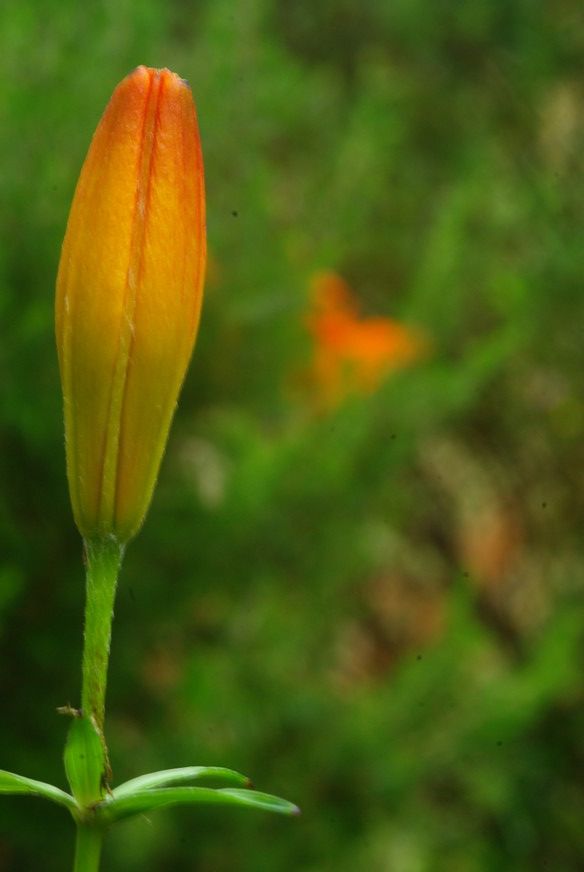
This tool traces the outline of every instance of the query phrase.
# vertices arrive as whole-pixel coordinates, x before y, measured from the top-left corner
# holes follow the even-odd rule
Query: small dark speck
[[[390,437],[392,441],[396,439],[396,434],[394,433],[392,433]]]
[[[541,505],[543,509],[547,508],[547,502],[543,501]]]
[[[465,571],[464,573],[463,571],[463,577],[465,578],[469,578],[469,573]]]
[[[418,654],[416,658],[417,661],[421,661],[422,659],[422,655],[420,654]]]
[[[503,743],[500,739],[498,742],[497,740],[497,746],[500,747],[504,744]]]
[[[238,211],[234,210],[231,213],[233,217],[237,218],[239,214]]]

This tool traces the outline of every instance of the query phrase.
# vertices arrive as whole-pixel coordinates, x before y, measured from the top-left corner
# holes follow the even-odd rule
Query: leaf
[[[269,794],[252,790],[229,788],[219,790],[224,796],[229,796],[239,804],[250,807],[258,808],[276,813],[295,816],[300,814],[300,810],[298,806],[282,798]]]
[[[73,719],[68,735],[64,756],[65,769],[71,790],[78,804],[83,807],[91,805],[103,798],[108,768],[108,763],[103,741],[91,718],[82,717]]]
[[[55,786],[2,770],[0,770],[0,794],[17,794],[39,796],[54,802],[67,808],[72,812],[78,812],[78,807],[73,797]]]
[[[249,779],[236,771],[221,767],[192,766],[163,770],[143,775],[128,781],[115,788],[112,793],[115,799],[148,789],[184,785],[195,781],[212,780],[243,787],[249,787],[250,783]]]
[[[108,824],[128,817],[166,807],[189,805],[228,805],[253,808],[288,815],[294,815],[299,813],[298,807],[285,800],[271,795],[250,790],[230,788],[216,789],[200,787],[176,787],[141,790],[118,798],[112,797],[95,807],[96,816],[99,821]]]

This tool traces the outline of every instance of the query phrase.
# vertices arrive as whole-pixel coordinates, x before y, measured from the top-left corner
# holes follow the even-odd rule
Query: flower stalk
[[[82,716],[92,719],[99,733],[104,734],[105,700],[114,605],[118,577],[123,555],[123,547],[113,538],[85,542],[86,580],[86,601],[84,642],[82,664],[82,683],[81,706]]]
[[[75,851],[75,855],[73,872],[98,872],[100,863],[101,854],[103,839],[103,831],[101,827],[90,824],[78,824]]]
[[[109,756],[104,733],[106,689],[115,596],[124,547],[112,537],[83,543],[86,569],[86,597],[82,672],[81,709],[71,726],[65,752],[65,766],[73,794],[80,807],[76,822],[77,830],[74,867],[74,872],[98,872],[104,829],[95,819],[93,808],[102,801],[110,789],[111,775]]]

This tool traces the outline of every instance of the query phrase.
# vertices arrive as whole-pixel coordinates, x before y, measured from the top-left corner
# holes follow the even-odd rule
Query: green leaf
[[[148,789],[183,785],[201,781],[211,781],[225,783],[242,787],[249,787],[250,783],[249,779],[236,771],[221,767],[192,766],[163,770],[143,775],[128,781],[115,788],[112,793],[114,799]]]
[[[73,719],[68,735],[64,755],[65,768],[70,787],[78,804],[83,807],[92,805],[104,797],[108,768],[108,763],[103,741],[91,718],[82,717]]]
[[[281,814],[295,816],[300,814],[300,810],[298,806],[282,798],[269,794],[252,790],[229,788],[218,790],[224,796],[229,796],[235,804],[263,810]]]
[[[213,789],[201,787],[174,787],[143,790],[117,798],[112,796],[96,807],[96,818],[101,822],[108,824],[128,817],[166,807],[185,805],[227,805],[254,808],[286,815],[294,815],[299,813],[298,807],[285,800],[271,795],[250,790],[233,788]]]
[[[52,785],[2,770],[0,770],[0,794],[15,794],[39,796],[54,802],[67,808],[72,812],[76,812],[78,808],[74,799],[71,795]]]

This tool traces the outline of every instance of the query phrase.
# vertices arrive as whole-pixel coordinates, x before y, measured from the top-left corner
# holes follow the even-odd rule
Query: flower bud
[[[68,480],[75,519],[80,532],[88,540],[111,536],[123,543],[137,533],[149,505],[177,399],[195,341],[201,307],[206,248],[203,164],[195,110],[189,86],[173,72],[140,67],[119,83],[96,130],[77,185],[65,235],[57,281],[56,331],[64,404]]]

